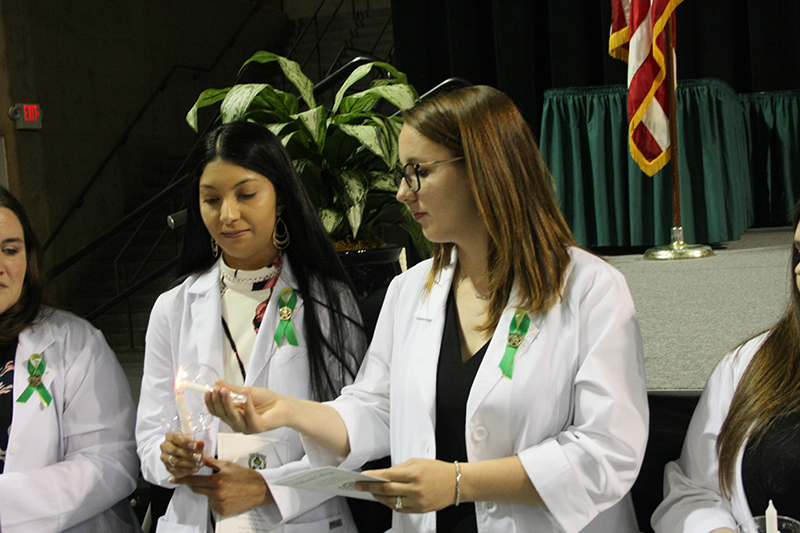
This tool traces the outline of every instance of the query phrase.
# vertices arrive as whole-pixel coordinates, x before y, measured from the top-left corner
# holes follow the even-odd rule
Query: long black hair
[[[182,256],[179,273],[182,277],[208,270],[216,261],[210,245],[211,237],[202,220],[199,203],[199,180],[207,164],[218,159],[258,173],[270,180],[274,186],[278,203],[283,206],[281,216],[290,234],[290,243],[284,251],[289,257],[298,284],[296,288],[306,305],[304,325],[309,357],[311,390],[316,400],[329,400],[337,396],[347,376],[354,377],[366,348],[367,341],[354,289],[313,206],[288,154],[278,138],[263,126],[245,121],[238,121],[219,126],[200,140],[187,161],[188,179],[186,192],[187,215]],[[326,353],[334,357],[338,365],[326,364]],[[324,334],[320,319],[326,321]]]
[[[39,313],[42,303],[43,283],[41,273],[40,259],[41,255],[39,243],[24,209],[20,202],[7,190],[0,186],[0,207],[5,207],[15,214],[22,226],[26,256],[26,271],[21,294],[17,302],[0,315],[0,344],[6,344],[17,338],[20,332],[35,322]]]

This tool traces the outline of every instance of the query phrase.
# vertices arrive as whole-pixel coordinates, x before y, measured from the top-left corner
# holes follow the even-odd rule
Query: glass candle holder
[[[745,521],[737,525],[737,533],[767,533],[766,518],[762,515]],[[778,533],[800,533],[800,521],[794,519],[790,517],[782,516],[778,516]]]

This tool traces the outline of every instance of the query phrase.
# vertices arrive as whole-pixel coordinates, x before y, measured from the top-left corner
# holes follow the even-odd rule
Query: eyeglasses
[[[454,162],[465,159],[461,156],[452,159],[435,161],[424,163],[409,163],[394,171],[395,183],[398,188],[402,180],[405,179],[407,185],[412,192],[418,192],[420,189],[420,168],[432,165]]]

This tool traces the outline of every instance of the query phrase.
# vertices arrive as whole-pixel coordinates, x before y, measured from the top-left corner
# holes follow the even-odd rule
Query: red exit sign
[[[9,111],[9,117],[16,122],[16,128],[19,130],[38,130],[42,128],[42,113],[39,105],[32,103],[20,103],[13,106]]]

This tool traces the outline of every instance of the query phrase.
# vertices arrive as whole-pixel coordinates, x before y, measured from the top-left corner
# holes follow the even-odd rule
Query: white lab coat
[[[165,406],[175,405],[174,380],[179,367],[197,363],[208,364],[223,376],[223,332],[221,322],[220,269],[218,263],[206,272],[190,276],[180,285],[160,296],[152,309],[146,337],[145,361],[137,421],[136,437],[144,478],[151,483],[166,487],[176,487],[167,481],[171,476],[160,459],[160,444],[164,441],[165,432],[160,423],[160,415]],[[283,288],[296,286],[289,259],[284,255],[283,268],[264,315],[251,356],[245,385],[264,387],[292,397],[310,398],[311,394],[303,318],[305,309],[303,298],[299,295],[291,321],[300,346],[290,346],[284,338],[279,348],[273,338],[279,322],[279,295]],[[288,533],[297,531],[302,533],[356,531],[345,499],[273,485],[269,483],[284,475],[308,468],[299,434],[288,428],[281,428],[261,435],[288,441],[290,445],[290,462],[278,468],[259,471],[267,482],[276,503],[257,507],[268,523]],[[193,492],[186,486],[177,486],[167,511],[158,524],[158,533],[207,533],[208,504],[206,497]],[[219,420],[214,417],[210,431],[211,448],[204,454],[214,457]],[[320,317],[321,327],[326,327],[324,317]]]
[[[531,326],[516,355],[512,379],[504,378],[498,365],[503,357],[518,290],[514,289],[480,366],[468,397],[465,436],[469,462],[518,455],[527,473],[547,506],[491,502],[476,502],[477,525],[480,532],[631,532],[639,531],[628,493],[637,476],[648,436],[648,413],[641,338],[632,300],[623,276],[601,259],[575,247],[561,298],[547,313],[531,317]],[[368,460],[390,454],[394,465],[413,458],[435,459],[435,399],[437,365],[445,317],[445,309],[455,264],[445,269],[425,299],[422,291],[432,262],[426,261],[396,278],[389,287],[368,355],[354,384],[347,387],[332,404],[347,425],[351,452],[342,462],[309,439],[303,439],[312,465],[339,464],[344,468],[357,468]],[[394,532],[434,532],[436,524],[435,514],[393,514]]]
[[[138,476],[138,464],[133,436],[134,410],[128,382],[111,350],[100,332],[84,320],[63,311],[46,309],[41,316],[46,318],[20,333],[16,350],[13,391],[13,416],[4,470],[0,478],[0,530],[4,533],[56,532],[61,531],[93,533],[99,531],[132,532],[136,521],[127,498],[135,489]],[[33,354],[43,354],[46,366],[42,382],[52,397],[51,404],[45,408],[36,392],[24,403],[15,402],[28,386],[28,359]]]
[[[718,480],[718,458],[716,452],[717,437],[728,414],[733,395],[745,370],[767,336],[767,332],[754,338],[725,356],[717,366],[708,381],[691,420],[680,458],[676,461],[668,463],[665,468],[664,487],[665,498],[655,511],[651,521],[656,533],[674,533],[678,532],[707,533],[715,529],[725,527],[736,530],[736,524],[752,517],[744,491],[741,475],[741,467],[745,445],[740,448],[736,461],[732,498],[730,502],[722,498]]]

